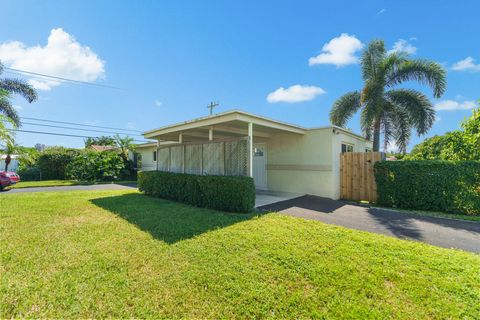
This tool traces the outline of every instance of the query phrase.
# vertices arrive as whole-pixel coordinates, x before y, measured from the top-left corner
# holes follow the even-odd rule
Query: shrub
[[[149,195],[169,199],[186,203],[195,206],[234,212],[249,212],[254,208],[255,198],[255,186],[252,178],[240,176],[206,176],[186,174],[155,171],[138,172],[138,183],[139,189]]]
[[[67,178],[85,181],[102,181],[119,180],[121,172],[124,168],[124,163],[121,157],[114,152],[105,151],[101,152],[87,150],[76,156],[67,166],[66,171]]]
[[[41,180],[41,173],[38,167],[32,166],[26,167],[28,166],[20,166],[17,173],[18,173],[22,181],[37,181]]]
[[[377,185],[378,201],[380,205],[411,209],[442,211],[455,213],[480,214],[480,161],[459,161],[421,160],[419,161],[400,161],[396,162],[384,161],[375,163],[375,177]]]
[[[54,179],[64,180],[66,176],[66,168],[69,163],[78,155],[80,151],[75,149],[68,149],[61,147],[53,147],[47,149],[39,155],[36,161],[36,167],[41,171],[41,175],[43,180],[56,180]]]

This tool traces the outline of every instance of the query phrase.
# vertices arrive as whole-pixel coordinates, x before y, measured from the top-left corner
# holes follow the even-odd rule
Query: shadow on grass
[[[202,208],[198,208],[167,200],[147,196],[140,194],[126,194],[123,195],[100,198],[89,200],[95,205],[109,211],[118,216],[135,225],[142,230],[151,234],[154,238],[170,244],[183,240],[188,239],[209,231],[225,227],[240,222],[248,220],[256,216],[260,215],[260,213],[241,214],[233,214]]]

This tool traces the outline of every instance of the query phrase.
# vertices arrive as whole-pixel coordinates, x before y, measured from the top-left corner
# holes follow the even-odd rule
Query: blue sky
[[[344,93],[361,87],[360,69],[355,60],[360,52],[359,48],[375,38],[383,38],[388,48],[398,47],[411,52],[413,57],[431,59],[442,63],[448,71],[448,89],[442,98],[434,101],[442,110],[438,110],[438,120],[427,136],[457,129],[461,120],[470,114],[473,102],[480,98],[480,42],[474,37],[479,33],[478,15],[480,3],[473,1],[337,1],[331,2],[309,1],[147,1],[141,3],[132,1],[3,1],[0,16],[0,58],[6,66],[118,87],[122,90],[35,81],[41,99],[31,105],[21,99],[13,100],[22,116],[141,130],[146,130],[208,114],[207,104],[212,100],[221,102],[217,112],[236,108],[307,127],[328,125],[328,113],[333,102]],[[18,133],[17,140],[20,144],[32,146],[38,142],[48,145],[83,146],[83,139]],[[91,135],[98,133],[43,128],[24,125],[23,129]],[[358,117],[354,117],[347,126],[359,133]],[[431,97],[431,89],[414,84],[404,84],[421,90]],[[414,135],[411,145],[425,139]]]

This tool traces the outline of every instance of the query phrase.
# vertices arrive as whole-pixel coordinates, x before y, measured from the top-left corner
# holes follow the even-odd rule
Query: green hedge
[[[118,154],[112,151],[104,151],[102,152],[87,150],[74,157],[72,160],[66,167],[66,176],[70,179],[85,181],[112,181],[121,179],[122,170],[124,170],[125,166],[124,162]]]
[[[240,176],[205,176],[155,171],[138,172],[138,186],[145,194],[177,201],[200,207],[205,207],[224,211],[237,212],[249,212],[254,209],[255,199],[255,186],[252,178]]]
[[[380,205],[411,209],[442,211],[456,213],[480,214],[480,161],[450,161],[420,160],[418,161],[383,161],[375,163],[375,177],[377,185],[378,201]]]

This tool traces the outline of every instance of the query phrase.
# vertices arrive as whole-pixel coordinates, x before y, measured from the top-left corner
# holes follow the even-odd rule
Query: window
[[[157,161],[157,151],[153,151],[153,161]]]
[[[254,148],[253,156],[256,157],[260,157],[264,155],[263,151],[259,148]]]
[[[354,146],[350,144],[342,143],[341,147],[341,151],[342,153],[349,152],[353,152],[354,148]]]

